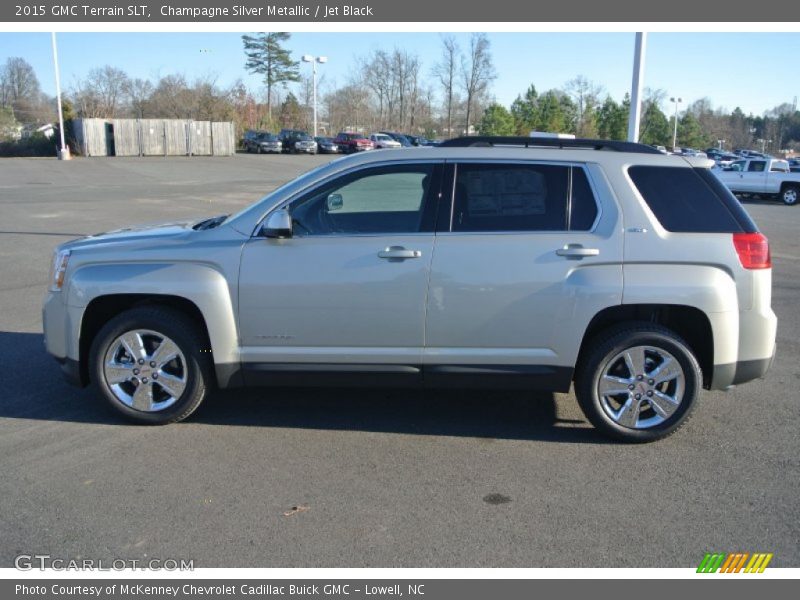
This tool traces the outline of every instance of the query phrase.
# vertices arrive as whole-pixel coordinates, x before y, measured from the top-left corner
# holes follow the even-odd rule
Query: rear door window
[[[530,164],[506,164],[494,163],[486,164],[462,163],[457,165],[451,228],[455,232],[565,231],[571,228],[589,230],[597,217],[597,204],[583,169],[564,165]]]

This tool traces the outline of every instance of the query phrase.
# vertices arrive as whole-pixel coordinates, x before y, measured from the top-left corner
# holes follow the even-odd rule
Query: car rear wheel
[[[194,322],[179,312],[161,307],[148,307],[129,310],[110,320],[96,336],[90,351],[90,364],[92,384],[117,412],[132,421],[147,424],[166,424],[183,420],[193,413],[202,402],[212,381],[210,358],[206,342]]]
[[[785,205],[792,206],[796,205],[800,199],[800,187],[789,185],[791,186],[786,186],[782,192],[781,197],[782,200]]]
[[[654,324],[642,323],[613,328],[592,341],[586,356],[579,368],[576,380],[576,396],[585,415],[596,428],[609,437],[626,442],[646,442],[658,440],[672,434],[685,424],[694,408],[703,381],[698,361],[687,344],[671,330]]]

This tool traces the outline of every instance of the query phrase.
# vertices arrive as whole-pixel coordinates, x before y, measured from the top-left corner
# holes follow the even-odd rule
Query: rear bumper
[[[711,389],[716,390],[724,390],[732,386],[763,378],[769,370],[774,360],[775,354],[774,349],[772,355],[766,358],[753,360],[747,360],[726,364],[714,366],[713,377]]]

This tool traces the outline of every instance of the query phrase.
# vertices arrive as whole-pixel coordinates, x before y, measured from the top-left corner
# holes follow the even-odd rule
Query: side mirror
[[[337,211],[343,208],[343,198],[341,194],[333,193],[329,194],[326,200],[326,207],[328,212],[332,212]]]
[[[292,221],[290,213],[285,209],[280,209],[270,214],[262,229],[262,234],[268,238],[292,238]]]

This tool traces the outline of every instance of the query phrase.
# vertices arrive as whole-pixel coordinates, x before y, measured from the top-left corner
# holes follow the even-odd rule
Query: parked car
[[[572,386],[587,418],[604,434],[624,441],[651,441],[674,433],[690,416],[702,388],[721,390],[764,376],[774,357],[777,320],[771,308],[771,264],[768,242],[733,195],[708,170],[711,161],[663,155],[649,146],[613,141],[475,137],[450,140],[435,148],[361,153],[314,169],[232,217],[129,228],[70,241],[56,248],[43,314],[45,344],[71,382],[91,385],[120,414],[138,423],[163,424],[183,420],[194,412],[215,385],[224,388],[246,385],[387,385],[507,387],[565,392]]]
[[[282,130],[279,136],[282,140],[283,152],[288,153],[302,153],[315,154],[317,151],[317,144],[311,136],[307,132],[300,130],[290,130]]]
[[[269,133],[261,133],[254,139],[250,141],[247,150],[248,152],[265,153],[281,153],[283,145],[280,139],[276,135]]]
[[[400,143],[402,147],[412,147],[413,145],[409,139],[403,134],[395,132],[385,131],[380,131],[379,133],[387,135],[394,140]]]
[[[790,168],[790,172],[800,172],[800,159],[798,158],[790,158],[792,159],[788,159],[789,166]]]
[[[393,139],[389,136],[385,134],[375,133],[370,135],[369,139],[373,144],[376,149],[393,149],[402,148],[401,143]]]
[[[363,134],[355,132],[340,132],[333,141],[342,149],[343,152],[348,154],[357,152],[366,151],[374,149],[374,145],[372,141],[364,136]]]
[[[791,172],[789,162],[781,159],[763,158],[748,158],[734,161],[727,167],[715,171],[716,176],[733,192],[737,194],[748,194],[780,198],[785,205],[793,206],[797,204],[800,199],[800,173]]]
[[[244,132],[242,140],[242,148],[247,152],[255,152],[255,140],[260,136],[267,132],[256,130],[248,130]]]
[[[335,143],[333,138],[327,137],[318,136],[313,139],[317,142],[318,152],[322,154],[335,154],[340,152],[339,146]]]

